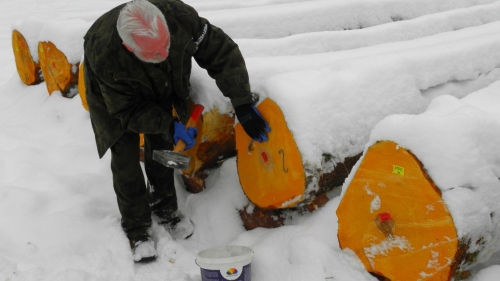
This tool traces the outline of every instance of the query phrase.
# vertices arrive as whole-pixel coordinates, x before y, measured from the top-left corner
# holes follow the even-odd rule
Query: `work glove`
[[[188,127],[186,130],[186,127],[181,123],[177,121],[173,121],[173,136],[174,144],[178,143],[179,139],[183,140],[186,144],[185,150],[187,150],[194,146],[196,143],[195,139],[198,133],[197,128],[193,127]]]
[[[262,117],[255,106],[251,104],[243,104],[235,108],[235,112],[238,120],[249,137],[253,139],[260,142],[264,142],[268,140],[266,132],[270,132],[270,128],[267,123]]]

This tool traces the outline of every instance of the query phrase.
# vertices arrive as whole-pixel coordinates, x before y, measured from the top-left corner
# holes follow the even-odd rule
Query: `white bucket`
[[[253,250],[248,247],[231,245],[233,246],[224,246],[207,249],[200,252],[197,255],[196,263],[200,266],[202,281],[230,280],[243,281],[251,281],[251,259],[253,255]]]

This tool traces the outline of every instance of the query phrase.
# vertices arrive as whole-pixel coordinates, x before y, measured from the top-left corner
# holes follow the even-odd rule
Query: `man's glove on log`
[[[197,128],[193,127],[190,127],[186,128],[182,123],[175,121],[173,123],[173,136],[174,144],[178,143],[179,139],[182,139],[186,144],[185,150],[187,150],[194,146],[196,142],[195,139],[197,135]]]
[[[260,142],[264,142],[268,140],[266,132],[270,132],[270,128],[267,123],[262,117],[255,106],[251,104],[243,104],[235,108],[235,112],[238,120],[249,137],[255,140]]]

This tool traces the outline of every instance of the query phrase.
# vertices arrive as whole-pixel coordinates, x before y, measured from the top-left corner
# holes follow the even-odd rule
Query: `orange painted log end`
[[[38,48],[38,52],[40,60],[40,65],[46,84],[49,94],[55,91],[60,91],[64,97],[72,97],[77,94],[78,80],[78,64],[74,65],[69,63],[64,53],[63,53],[51,42],[39,42]]]
[[[86,98],[86,90],[84,80],[84,66],[85,68],[83,61],[80,64],[78,74],[78,89],[79,95],[81,99],[83,107],[88,111],[89,111],[88,104]]]
[[[453,220],[441,196],[440,192],[425,172],[420,161],[410,152],[390,141],[382,141],[369,148],[345,193],[337,209],[338,223],[338,237],[341,248],[353,250],[364,264],[368,271],[391,280],[451,280],[456,263],[459,244]]]
[[[15,60],[17,72],[22,82],[27,85],[33,85],[41,83],[43,79],[39,62],[33,60],[29,47],[23,35],[19,31],[15,30],[12,33],[12,45],[14,53]]]
[[[263,209],[287,208],[292,207],[303,200],[306,182],[305,173],[301,156],[292,134],[286,124],[285,118],[279,106],[272,99],[266,98],[258,107],[259,111],[272,129],[268,134],[268,141],[261,143],[256,141],[252,141],[244,131],[240,123],[235,126],[237,157],[237,163],[238,173],[241,185],[248,199],[255,205]]]

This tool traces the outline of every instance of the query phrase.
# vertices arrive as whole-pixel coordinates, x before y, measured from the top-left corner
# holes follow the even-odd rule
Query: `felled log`
[[[287,220],[304,214],[308,212],[313,212],[326,204],[329,200],[329,198],[325,192],[315,197],[315,199],[306,206],[299,208],[277,209],[262,209],[253,205],[248,205],[239,210],[239,213],[246,230],[251,230],[259,227],[268,228],[275,228],[286,225],[286,221],[290,221],[292,220]]]
[[[259,111],[272,129],[268,134],[268,141],[261,143],[251,140],[244,131],[240,123],[235,126],[238,174],[242,188],[249,200],[256,206],[262,209],[280,209],[306,206],[313,201],[319,195],[341,185],[360,155],[346,158],[344,162],[332,164],[334,168],[315,171],[311,173],[304,164],[293,135],[287,126],[285,118],[280,108],[273,100],[267,98],[258,105]],[[323,161],[328,162],[329,158]]]
[[[79,64],[73,64],[69,63],[64,53],[59,50],[52,42],[39,42],[38,51],[39,49],[40,65],[46,84],[49,95],[50,95],[55,91],[60,91],[64,97],[71,97],[76,96],[78,84],[78,68]]]
[[[18,30],[13,30],[12,35],[12,44],[16,66],[17,72],[22,82],[27,85],[33,85],[41,83],[45,79],[43,79],[39,61],[34,59],[31,53],[31,51],[25,38]]]
[[[38,52],[40,59],[40,64],[46,83],[47,89],[50,95],[55,91],[60,91],[63,96],[71,98],[75,96],[78,92],[78,86],[79,66],[83,53],[83,37],[92,23],[79,19],[69,19],[71,20],[55,21],[46,23],[40,31],[38,47]]]
[[[205,112],[197,123],[198,134],[196,146],[182,153],[192,158],[188,169],[182,171],[183,173],[182,177],[187,190],[193,193],[197,193],[203,191],[205,187],[205,180],[208,170],[218,166],[220,162],[236,154],[235,146],[234,127],[234,117],[227,114],[220,114],[217,108],[215,107],[209,111]]]
[[[348,248],[354,251],[369,271],[392,280],[416,280],[430,275],[435,280],[449,280],[454,276],[457,265],[464,258],[461,244],[458,239],[452,217],[442,199],[440,192],[426,173],[419,160],[409,151],[390,141],[385,141],[377,143],[368,149],[337,210],[338,220],[338,238],[342,248]]]
[[[451,96],[443,96],[433,99],[426,112],[419,115],[393,115],[382,120],[372,131],[364,153],[364,157],[343,186],[342,198],[337,210],[339,243],[342,248],[348,248],[354,251],[369,271],[388,280],[461,280],[469,275],[468,270],[479,263],[486,262],[494,253],[499,251],[500,226],[500,183],[498,173],[500,166],[500,151],[497,146],[500,141],[500,101],[498,97],[500,83],[497,82],[460,100]]]
[[[89,111],[88,104],[86,98],[86,90],[84,80],[84,64],[83,59],[82,59],[79,66],[78,77],[78,93],[81,99],[83,107],[88,111]]]

